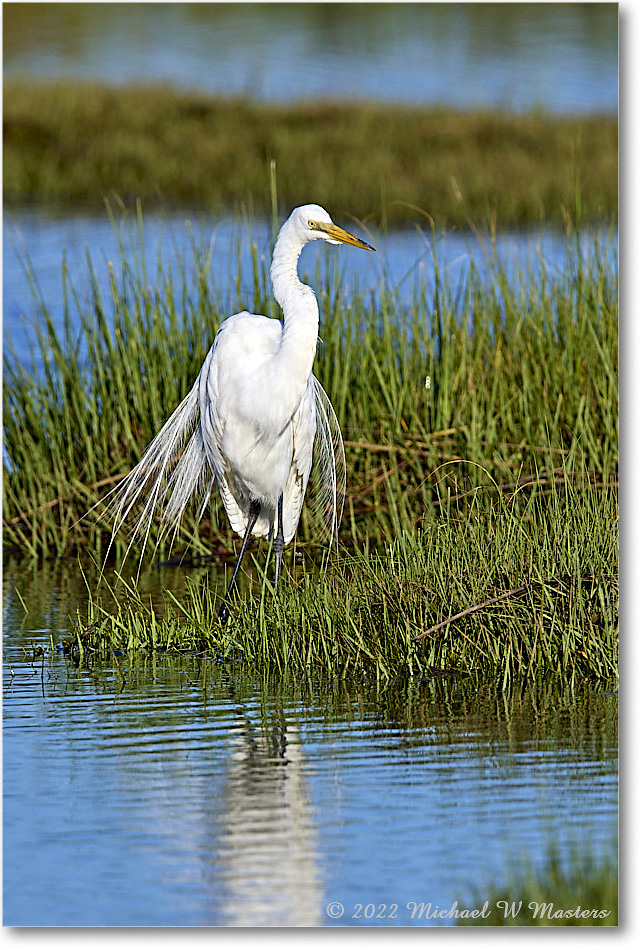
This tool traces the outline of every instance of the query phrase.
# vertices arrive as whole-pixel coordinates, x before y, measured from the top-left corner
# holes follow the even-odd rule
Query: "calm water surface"
[[[280,101],[307,98],[372,99],[469,107],[490,106],[520,110],[541,107],[561,112],[618,109],[618,4],[511,3],[291,4],[8,4],[3,13],[4,76],[24,75],[46,79],[71,76],[83,80],[166,82],[216,93]]]
[[[4,575],[4,925],[425,925],[436,921],[413,920],[408,903],[431,901],[434,908],[475,907],[471,894],[506,879],[509,862],[522,857],[541,865],[552,841],[563,851],[613,857],[617,827],[617,696],[608,693],[552,686],[506,692],[472,681],[419,680],[392,684],[301,682],[257,676],[244,669],[194,657],[122,657],[93,669],[77,668],[56,649],[83,594],[79,571],[48,566],[29,571],[7,558]],[[369,904],[385,916],[371,919]]]

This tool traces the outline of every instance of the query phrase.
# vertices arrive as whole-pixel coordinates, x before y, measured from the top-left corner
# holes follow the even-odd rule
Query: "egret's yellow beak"
[[[345,244],[373,251],[375,251],[375,248],[336,225],[323,222],[310,222],[310,226],[317,230],[322,231],[328,235],[333,240]]]

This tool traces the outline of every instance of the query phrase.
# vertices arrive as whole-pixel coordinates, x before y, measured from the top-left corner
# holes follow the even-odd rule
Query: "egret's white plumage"
[[[115,532],[135,510],[137,531],[146,541],[153,518],[158,517],[164,530],[175,528],[190,501],[197,496],[203,511],[216,481],[232,528],[245,538],[225,601],[230,596],[249,535],[274,537],[277,583],[283,546],[295,536],[314,460],[320,503],[331,532],[336,533],[342,510],[345,475],[345,465],[341,433],[329,399],[312,372],[318,337],[319,313],[315,293],[298,279],[297,266],[301,250],[310,241],[320,239],[332,244],[344,243],[372,250],[370,246],[334,224],[325,209],[313,204],[296,208],[278,233],[270,273],[274,295],[283,312],[283,322],[245,311],[231,316],[221,325],[192,389],[173,413],[114,496]],[[227,617],[225,603],[219,615]]]

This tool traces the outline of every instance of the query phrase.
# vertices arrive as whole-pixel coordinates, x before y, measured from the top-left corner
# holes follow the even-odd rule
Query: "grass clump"
[[[278,163],[280,196],[289,207],[313,200],[372,220],[405,221],[408,203],[427,210],[438,227],[493,220],[501,227],[582,220],[612,222],[617,216],[618,170],[618,117],[610,115],[560,117],[538,112],[520,115],[489,110],[463,111],[441,108],[362,103],[318,103],[268,104],[157,87],[9,80],[4,83],[4,205],[32,204],[100,210],[103,197],[116,195],[126,202],[137,196],[165,208],[188,207],[221,214],[251,199],[257,211],[271,210],[265,170],[271,161]]]
[[[219,624],[216,614],[221,594],[207,581],[190,585],[180,601],[170,594],[164,610],[143,603],[134,584],[124,586],[117,610],[103,608],[95,596],[76,624],[77,647],[87,654],[134,650],[205,651],[224,658],[240,656],[252,666],[303,675],[313,670],[346,676],[375,675],[382,678],[443,672],[491,676],[508,685],[515,677],[564,676],[570,681],[612,678],[616,673],[617,637],[617,580],[613,573],[618,540],[611,528],[618,513],[615,491],[586,485],[580,488],[566,482],[545,497],[532,490],[527,499],[479,496],[464,515],[451,511],[442,523],[429,519],[415,532],[406,532],[381,551],[344,552],[323,569],[297,571],[280,586],[278,599],[274,598],[271,583],[257,564],[227,626]],[[482,609],[470,610],[520,584],[524,589]]]
[[[488,900],[488,916],[473,919],[457,919],[458,926],[617,926],[619,915],[617,858],[606,857],[598,859],[590,855],[581,857],[571,849],[570,862],[563,862],[557,846],[551,846],[545,865],[538,869],[528,863],[516,863],[510,873],[510,884],[503,886],[491,886],[485,890],[477,889],[473,900],[476,906],[481,906]]]

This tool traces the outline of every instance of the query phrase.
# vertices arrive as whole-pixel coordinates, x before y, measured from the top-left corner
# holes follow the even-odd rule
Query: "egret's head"
[[[346,244],[374,251],[373,247],[333,223],[328,213],[321,206],[314,204],[310,204],[296,208],[292,213],[289,220],[294,226],[304,242],[321,239],[333,245]]]

